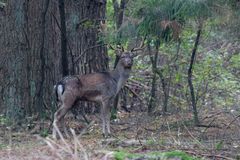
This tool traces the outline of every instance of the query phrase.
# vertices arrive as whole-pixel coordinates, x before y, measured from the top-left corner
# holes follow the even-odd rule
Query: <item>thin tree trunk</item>
[[[189,88],[191,96],[191,100],[193,111],[194,117],[194,121],[195,125],[199,125],[198,113],[197,108],[195,93],[194,88],[192,81],[192,72],[195,58],[199,42],[202,28],[201,25],[200,25],[197,32],[197,36],[195,41],[194,48],[193,47],[191,58],[189,67],[188,72],[188,80]]]
[[[123,21],[124,11],[126,3],[126,0],[121,0],[120,5],[117,0],[113,0],[114,15],[115,19],[116,27],[117,31],[121,26]],[[114,100],[113,108],[112,113],[112,118],[116,117],[117,112],[117,108],[119,101],[119,94],[117,94],[115,99]],[[120,58],[116,53],[116,55],[114,65],[114,69],[115,69]],[[121,33],[119,33],[119,40],[121,37]],[[125,95],[123,94],[123,96],[127,96]],[[123,91],[122,93],[124,93]]]
[[[25,24],[23,32],[25,37],[26,43],[26,53],[27,57],[26,62],[27,60],[26,68],[26,72],[27,86],[26,93],[27,91],[27,96],[25,97],[27,102],[27,105],[25,111],[25,115],[30,116],[32,115],[32,110],[33,110],[32,106],[31,91],[31,60],[31,48],[29,39],[28,35],[29,31],[29,22],[28,13],[27,15],[29,8],[29,1],[26,1],[24,4],[24,12]]]
[[[165,80],[163,75],[162,70],[156,70],[156,71],[160,78],[163,91],[164,95],[164,99],[162,111],[164,115],[167,111],[168,105],[168,103],[169,93],[167,88],[167,84]]]
[[[62,66],[62,75],[64,76],[68,75],[69,72],[68,67],[68,63],[67,48],[67,44],[66,31],[67,33],[66,29],[65,14],[65,7],[64,0],[59,0],[59,7],[60,19],[61,29],[60,27],[61,35],[61,50],[62,64],[61,62]]]
[[[126,0],[121,0],[120,5],[117,0],[113,0],[113,1],[114,14],[116,23],[116,27],[118,30],[121,26],[123,21],[124,12],[126,4]]]
[[[44,106],[44,90],[45,72],[45,62],[46,64],[45,55],[44,46],[45,42],[45,38],[46,20],[46,15],[49,5],[49,1],[51,0],[45,0],[44,5],[44,9],[42,13],[41,30],[41,40],[40,57],[41,67],[40,72],[41,80],[39,86],[39,90],[37,94],[38,100],[38,112],[40,116],[40,119],[43,120]],[[43,127],[41,122],[40,127],[41,130]]]
[[[157,84],[156,86],[157,75],[156,75],[158,55],[158,51],[160,46],[160,41],[159,38],[156,42],[156,50],[153,58],[151,55],[150,57],[152,64],[152,70],[153,74],[152,83],[150,97],[149,105],[148,106],[148,113],[151,114],[156,107],[156,90]],[[148,43],[148,49],[151,54],[151,52],[150,43],[149,45]]]

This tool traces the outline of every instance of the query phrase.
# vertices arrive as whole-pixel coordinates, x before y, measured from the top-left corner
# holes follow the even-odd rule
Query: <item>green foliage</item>
[[[117,112],[116,108],[113,107],[111,111],[111,114],[110,119],[113,120],[117,119]]]
[[[196,92],[197,104],[199,108],[203,104],[207,105],[212,104],[208,107],[218,106],[225,107],[230,107],[236,104],[236,97],[240,91],[239,84],[240,57],[239,53],[233,53],[221,50],[216,47],[212,49],[207,48],[221,40],[226,40],[225,33],[217,27],[231,26],[233,18],[236,22],[239,18],[231,9],[235,5],[235,1],[214,0],[147,0],[129,1],[125,12],[126,20],[119,30],[115,30],[114,19],[114,13],[112,1],[108,0],[107,7],[108,11],[107,15],[109,32],[107,36],[108,42],[112,44],[116,44],[120,43],[126,46],[139,37],[145,36],[153,49],[157,39],[161,40],[160,53],[161,64],[160,62],[157,67],[162,72],[163,76],[170,86],[170,95],[169,100],[170,106],[175,106],[183,108],[188,108],[190,95],[187,83],[187,70],[189,66],[189,61],[196,36],[196,30],[200,23],[204,24],[201,41],[199,47],[193,70],[193,84]],[[152,73],[149,55],[143,58],[138,56],[135,60],[134,70],[144,71]],[[134,76],[132,78],[141,82],[145,82],[145,78],[133,73]],[[177,52],[177,46],[176,39],[181,41],[180,48]],[[114,51],[109,51],[110,57],[115,57]],[[149,93],[141,93],[148,98]],[[231,36],[229,40],[236,39],[236,37]],[[235,30],[238,22],[234,23]],[[228,54],[232,56],[227,60]],[[157,82],[161,88],[158,78]],[[163,93],[157,93],[161,95]]]
[[[0,143],[0,150],[7,147],[7,144],[4,144]]]
[[[133,158],[138,157],[136,155],[132,154],[122,151],[117,151],[119,152],[115,152],[114,155],[115,159],[118,160],[125,160],[127,158]]]
[[[9,118],[1,114],[0,117],[0,125],[6,125],[7,126],[11,124],[11,122]]]
[[[236,53],[236,54],[232,56],[229,62],[230,66],[229,69],[234,73],[236,71],[240,71],[240,63],[239,65],[240,59],[240,53]]]
[[[107,0],[107,4],[106,9],[107,10],[106,13],[107,13],[108,27],[111,27],[111,29],[114,25],[114,11],[113,4],[112,0]]]
[[[235,101],[234,99],[235,95],[240,89],[238,83],[239,85],[239,83],[231,72],[229,72],[229,69],[224,67],[223,66],[225,59],[219,53],[219,51],[214,51],[216,52],[211,51],[211,53],[208,53],[201,55],[203,58],[197,62],[194,70],[194,75],[195,79],[194,83],[197,88],[200,95],[203,94],[205,86],[212,90],[212,94],[217,95],[219,96],[214,96],[208,95],[212,97],[205,97],[207,98],[211,98],[215,105],[218,106],[223,106],[228,107],[234,105]]]
[[[171,40],[176,32],[180,32],[180,26],[184,21],[182,13],[182,8],[184,4],[184,1],[180,0],[179,1],[171,0],[140,0],[142,1],[132,2],[129,6],[134,6],[130,13],[130,15],[134,17],[139,19],[140,23],[136,26],[138,34],[151,36],[151,38],[155,38],[160,36],[163,40],[167,41]]]
[[[42,129],[40,132],[40,136],[45,137],[49,136],[48,135],[48,129],[44,128],[46,129]]]
[[[155,142],[153,138],[151,138],[147,139],[147,143],[146,141],[147,145],[151,145],[155,144]]]
[[[130,153],[123,151],[117,151],[115,152],[114,153],[114,158],[117,160],[134,159],[132,158],[145,159],[161,159],[165,160],[164,159],[180,158],[182,160],[196,160],[199,158],[192,157],[183,152],[179,151],[162,152],[155,152],[143,153],[139,154],[141,153],[136,154]]]
[[[221,150],[223,147],[223,141],[221,141],[217,143],[216,146],[216,150]]]
[[[200,18],[200,17],[204,19],[206,19],[212,15],[212,14],[211,10],[212,11],[211,7],[213,6],[214,1],[210,0],[188,0],[184,1],[186,2],[186,8],[187,6],[186,13],[187,15],[192,18]]]
[[[92,20],[85,20],[85,21],[81,23],[81,27],[83,27],[85,29],[93,28],[95,26],[95,22]]]
[[[122,44],[122,45],[126,44],[129,37],[128,33],[129,34],[131,32],[127,32],[128,27],[125,27],[124,30],[125,30],[123,33],[123,29],[119,30],[116,29],[116,27],[114,13],[113,3],[112,0],[107,0],[107,7],[106,5],[107,11],[107,22],[106,20],[107,26],[107,31],[104,35],[104,37],[102,37],[104,41],[105,42],[109,44]],[[127,37],[126,35],[127,34]]]

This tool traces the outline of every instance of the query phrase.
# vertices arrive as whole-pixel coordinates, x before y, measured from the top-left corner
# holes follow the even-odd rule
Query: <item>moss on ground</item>
[[[118,151],[114,152],[114,158],[117,160],[135,159],[139,159],[154,160],[162,160],[173,159],[190,160],[199,160],[198,158],[194,157],[193,157],[189,155],[184,152],[180,151],[160,152],[156,152],[142,153],[131,153],[124,151]]]

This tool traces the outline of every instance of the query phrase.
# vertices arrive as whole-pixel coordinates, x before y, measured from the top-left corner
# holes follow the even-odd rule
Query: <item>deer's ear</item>
[[[116,53],[116,54],[119,58],[122,54],[122,51],[117,50]]]

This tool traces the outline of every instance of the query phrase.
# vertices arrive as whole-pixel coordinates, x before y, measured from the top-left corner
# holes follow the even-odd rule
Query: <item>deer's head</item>
[[[121,63],[123,67],[127,69],[131,69],[132,65],[133,65],[133,61],[134,55],[130,52],[124,52],[120,54],[119,57],[119,63]]]
[[[112,49],[116,51],[117,55],[117,56],[119,59],[119,64],[120,62],[122,66],[127,69],[131,69],[131,68],[133,64],[133,58],[137,56],[136,52],[140,50],[142,50],[146,47],[144,47],[144,43],[145,39],[144,38],[140,45],[140,47],[136,48],[134,48],[130,51],[125,51],[123,47],[119,47],[119,45],[116,49],[114,48],[110,45],[108,46]]]

